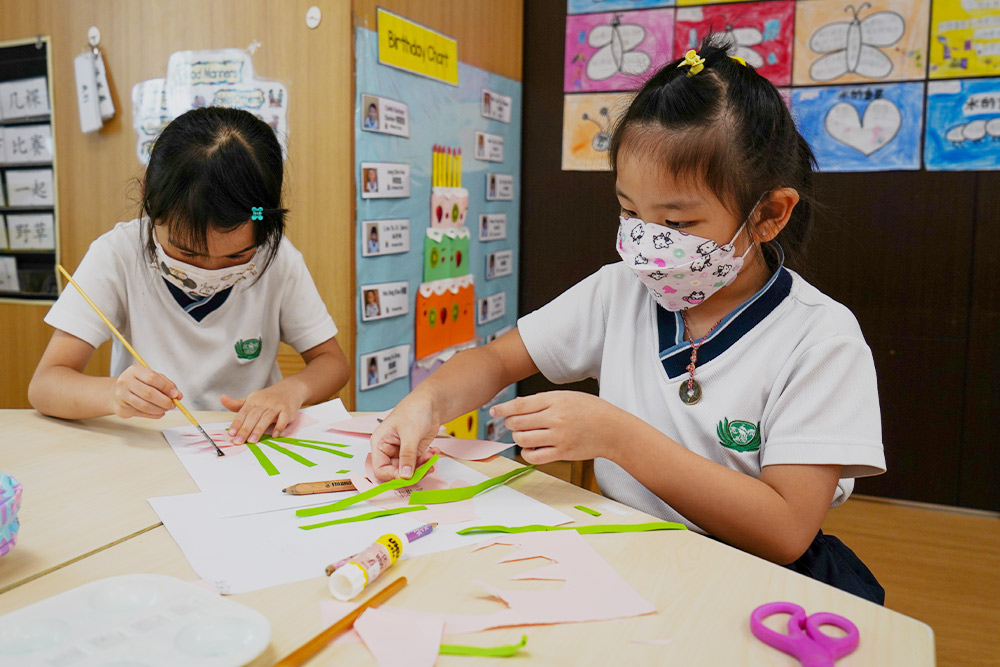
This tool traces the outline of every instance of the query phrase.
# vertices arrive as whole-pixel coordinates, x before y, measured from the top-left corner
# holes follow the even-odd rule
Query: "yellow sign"
[[[407,19],[377,8],[378,54],[380,63],[458,86],[458,72],[457,41]]]

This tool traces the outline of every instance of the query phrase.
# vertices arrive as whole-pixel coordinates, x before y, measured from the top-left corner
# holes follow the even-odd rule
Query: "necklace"
[[[680,311],[685,328],[685,332],[691,342],[691,354],[690,361],[686,369],[689,373],[689,377],[687,381],[682,383],[679,388],[679,394],[680,398],[685,404],[690,405],[696,404],[700,399],[702,395],[702,390],[700,385],[695,379],[695,369],[697,358],[697,353],[699,348],[721,322],[724,317],[714,324],[704,336],[697,340],[695,340],[691,331],[684,311]]]

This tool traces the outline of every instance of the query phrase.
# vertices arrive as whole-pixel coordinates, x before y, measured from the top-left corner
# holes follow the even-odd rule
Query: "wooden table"
[[[794,600],[810,612],[830,610],[855,621],[863,638],[858,650],[837,665],[934,665],[934,638],[929,626],[688,531],[665,532],[585,536],[588,541],[631,585],[658,608],[659,613],[630,619],[493,630],[466,636],[448,636],[448,642],[487,645],[513,643],[526,633],[529,642],[518,664],[571,665],[749,664],[796,665],[796,661],[758,642],[749,632],[749,614],[757,605],[774,600]],[[154,572],[193,581],[197,576],[147,504],[146,497],[193,492],[197,489],[158,431],[183,423],[177,414],[156,422],[109,418],[79,422],[49,420],[31,411],[0,411],[0,422],[13,437],[0,442],[0,469],[15,476],[24,486],[19,543],[0,563],[0,615],[91,581],[120,574]],[[467,548],[403,560],[384,581],[406,574],[412,583],[390,601],[392,605],[425,610],[489,613],[500,603],[485,598],[473,578],[506,588],[558,585],[551,582],[513,582],[505,579],[516,571],[537,568],[537,560],[513,564],[492,579],[498,548],[475,552]],[[270,665],[323,629],[318,604],[329,597],[323,576],[304,581],[231,597],[261,612],[271,621],[271,645],[253,665]],[[652,518],[628,507],[628,516],[585,517],[571,506],[613,502],[538,472],[514,480],[510,486],[578,518],[579,523],[642,522]],[[355,644],[327,647],[311,664],[375,664],[364,646]],[[497,457],[470,466],[490,476],[514,467],[513,462]],[[471,664],[465,657],[440,656],[439,665]],[[198,418],[207,423],[226,419],[221,413],[199,413]],[[667,645],[635,642],[670,639]],[[475,658],[475,665],[491,665],[490,659]]]

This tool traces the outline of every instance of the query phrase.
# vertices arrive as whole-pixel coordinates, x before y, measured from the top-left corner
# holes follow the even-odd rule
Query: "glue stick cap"
[[[343,601],[349,601],[358,595],[364,588],[366,584],[366,575],[361,566],[353,562],[349,562],[336,570],[328,579],[328,587],[334,598]]]

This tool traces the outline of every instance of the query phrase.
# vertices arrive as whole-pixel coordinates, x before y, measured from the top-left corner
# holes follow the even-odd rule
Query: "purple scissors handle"
[[[834,661],[854,651],[859,644],[859,631],[851,621],[839,615],[830,613],[817,613],[807,617],[804,608],[792,602],[772,602],[758,607],[752,612],[750,622],[752,633],[763,642],[798,659],[804,667],[833,667]],[[764,625],[764,619],[776,613],[791,613],[788,623],[788,634],[777,632]],[[824,633],[819,627],[823,625],[832,625],[846,632],[846,637],[833,637]]]

